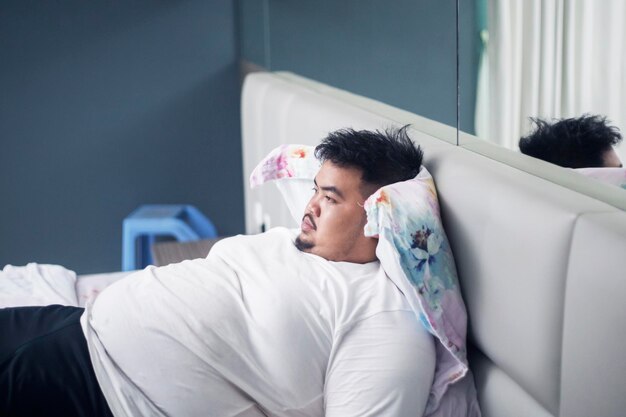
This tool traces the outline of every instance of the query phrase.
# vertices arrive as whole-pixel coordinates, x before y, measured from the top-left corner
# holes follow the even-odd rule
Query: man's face
[[[609,150],[604,153],[604,167],[614,167],[619,168],[623,166],[621,161],[614,148],[612,146]]]
[[[324,161],[315,179],[314,194],[306,208],[301,225],[301,232],[296,241],[296,245],[300,250],[320,256],[328,260],[361,263],[371,262],[376,259],[375,252],[377,239],[364,236],[363,229],[366,223],[366,214],[362,204],[370,194],[375,191],[374,187],[367,187],[361,180],[362,173],[358,169],[340,167],[328,161]]]

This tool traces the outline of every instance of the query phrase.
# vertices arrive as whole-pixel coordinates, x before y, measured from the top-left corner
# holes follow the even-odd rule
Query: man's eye
[[[324,196],[325,200],[331,203],[335,203],[336,201],[332,198],[328,196]]]

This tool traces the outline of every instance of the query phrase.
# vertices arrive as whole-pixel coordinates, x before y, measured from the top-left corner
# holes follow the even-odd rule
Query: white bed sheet
[[[6,265],[0,271],[0,308],[23,306],[43,306],[55,304],[71,306],[79,306],[84,307],[87,302],[93,299],[105,288],[135,271],[91,274],[77,276],[75,272],[60,265],[30,263],[23,266]]]

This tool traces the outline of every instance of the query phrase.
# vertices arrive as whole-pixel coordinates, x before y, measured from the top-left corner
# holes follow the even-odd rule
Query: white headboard
[[[255,165],[272,149],[282,143],[316,144],[330,131],[343,127],[374,128],[412,124],[408,134],[425,149],[424,163],[433,175],[438,189],[444,223],[453,249],[470,318],[471,365],[475,373],[480,402],[486,417],[543,416],[623,416],[626,409],[626,398],[623,379],[626,372],[626,270],[626,213],[618,208],[626,199],[611,195],[611,186],[597,185],[575,173],[555,168],[510,151],[494,149],[471,138],[464,138],[460,148],[451,144],[455,137],[454,129],[399,109],[288,73],[254,73],[246,78],[242,99],[242,122],[247,233],[258,233],[264,218],[272,225],[296,226],[273,186],[250,190],[246,181]]]

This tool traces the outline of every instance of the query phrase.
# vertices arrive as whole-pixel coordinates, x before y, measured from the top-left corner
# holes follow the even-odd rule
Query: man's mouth
[[[311,215],[309,214],[305,214],[302,220],[301,227],[302,231],[305,232],[312,230],[316,230],[316,226],[314,221]]]

